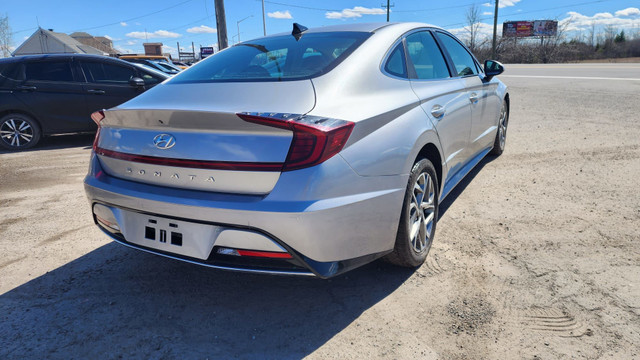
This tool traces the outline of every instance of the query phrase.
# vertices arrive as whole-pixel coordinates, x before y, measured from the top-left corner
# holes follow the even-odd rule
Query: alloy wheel
[[[414,184],[412,192],[409,212],[410,226],[409,236],[411,245],[414,252],[421,253],[426,249],[431,241],[432,231],[435,219],[435,200],[434,181],[428,173],[422,172],[417,178]]]
[[[506,103],[503,102],[501,109],[499,121],[499,143],[500,149],[504,149],[506,141],[506,135],[508,123],[508,116]]]
[[[24,120],[16,118],[8,118],[0,126],[0,137],[5,144],[12,148],[19,148],[27,146],[33,140],[34,134],[34,130],[30,123]]]

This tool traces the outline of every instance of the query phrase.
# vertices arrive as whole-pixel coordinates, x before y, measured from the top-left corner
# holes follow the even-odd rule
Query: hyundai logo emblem
[[[153,140],[153,144],[158,148],[163,150],[172,148],[175,144],[175,139],[172,135],[166,134],[160,134],[155,136]]]

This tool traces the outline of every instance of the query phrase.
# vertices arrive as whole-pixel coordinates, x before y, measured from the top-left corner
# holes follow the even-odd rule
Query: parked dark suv
[[[116,106],[136,96],[166,79],[167,75],[142,66],[106,56],[70,54],[46,54],[0,59],[0,147],[12,150],[26,149],[35,145],[43,136],[62,133],[91,132],[96,130],[96,124],[90,119],[91,112]]]

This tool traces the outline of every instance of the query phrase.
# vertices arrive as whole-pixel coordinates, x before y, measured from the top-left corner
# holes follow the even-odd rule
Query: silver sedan
[[[399,266],[418,267],[425,261],[435,235],[439,204],[471,169],[488,154],[500,155],[505,147],[510,101],[506,86],[496,78],[504,69],[497,61],[486,61],[483,66],[459,40],[441,28],[419,23],[351,24],[311,29],[295,24],[292,32],[246,41],[217,53],[119,107],[92,114],[99,128],[85,185],[96,225],[117,242],[136,249],[215,268],[257,272],[331,277],[381,257]]]

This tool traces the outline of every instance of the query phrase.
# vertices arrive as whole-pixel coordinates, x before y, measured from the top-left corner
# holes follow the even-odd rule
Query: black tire
[[[502,105],[498,121],[498,127],[495,138],[493,148],[490,153],[491,154],[496,156],[500,156],[503,152],[506,144],[506,137],[509,118],[509,105],[506,99],[504,99]]]
[[[432,163],[426,159],[422,159],[417,162],[413,166],[405,194],[401,216],[394,249],[391,253],[386,256],[385,260],[396,265],[406,267],[419,267],[425,261],[432,244],[435,233],[438,216],[438,206],[439,186],[436,172]],[[419,180],[424,173],[424,178],[428,177],[433,187],[425,184],[421,193],[429,193],[426,205],[423,200],[425,196],[418,198],[420,191],[416,190],[416,185],[420,186]],[[423,215],[423,222],[418,224],[419,231],[416,237],[421,237],[420,240],[424,240],[424,245],[419,247],[412,236],[412,229],[416,221],[420,221],[418,217],[421,211]],[[428,210],[426,208],[414,211],[417,208],[416,203],[422,205],[432,207],[428,204],[432,204],[433,208]],[[427,220],[431,217],[431,221]]]
[[[16,113],[12,113],[0,118],[0,147],[10,150],[22,150],[30,148],[36,145],[39,141],[41,137],[41,131],[37,122],[27,115]]]

